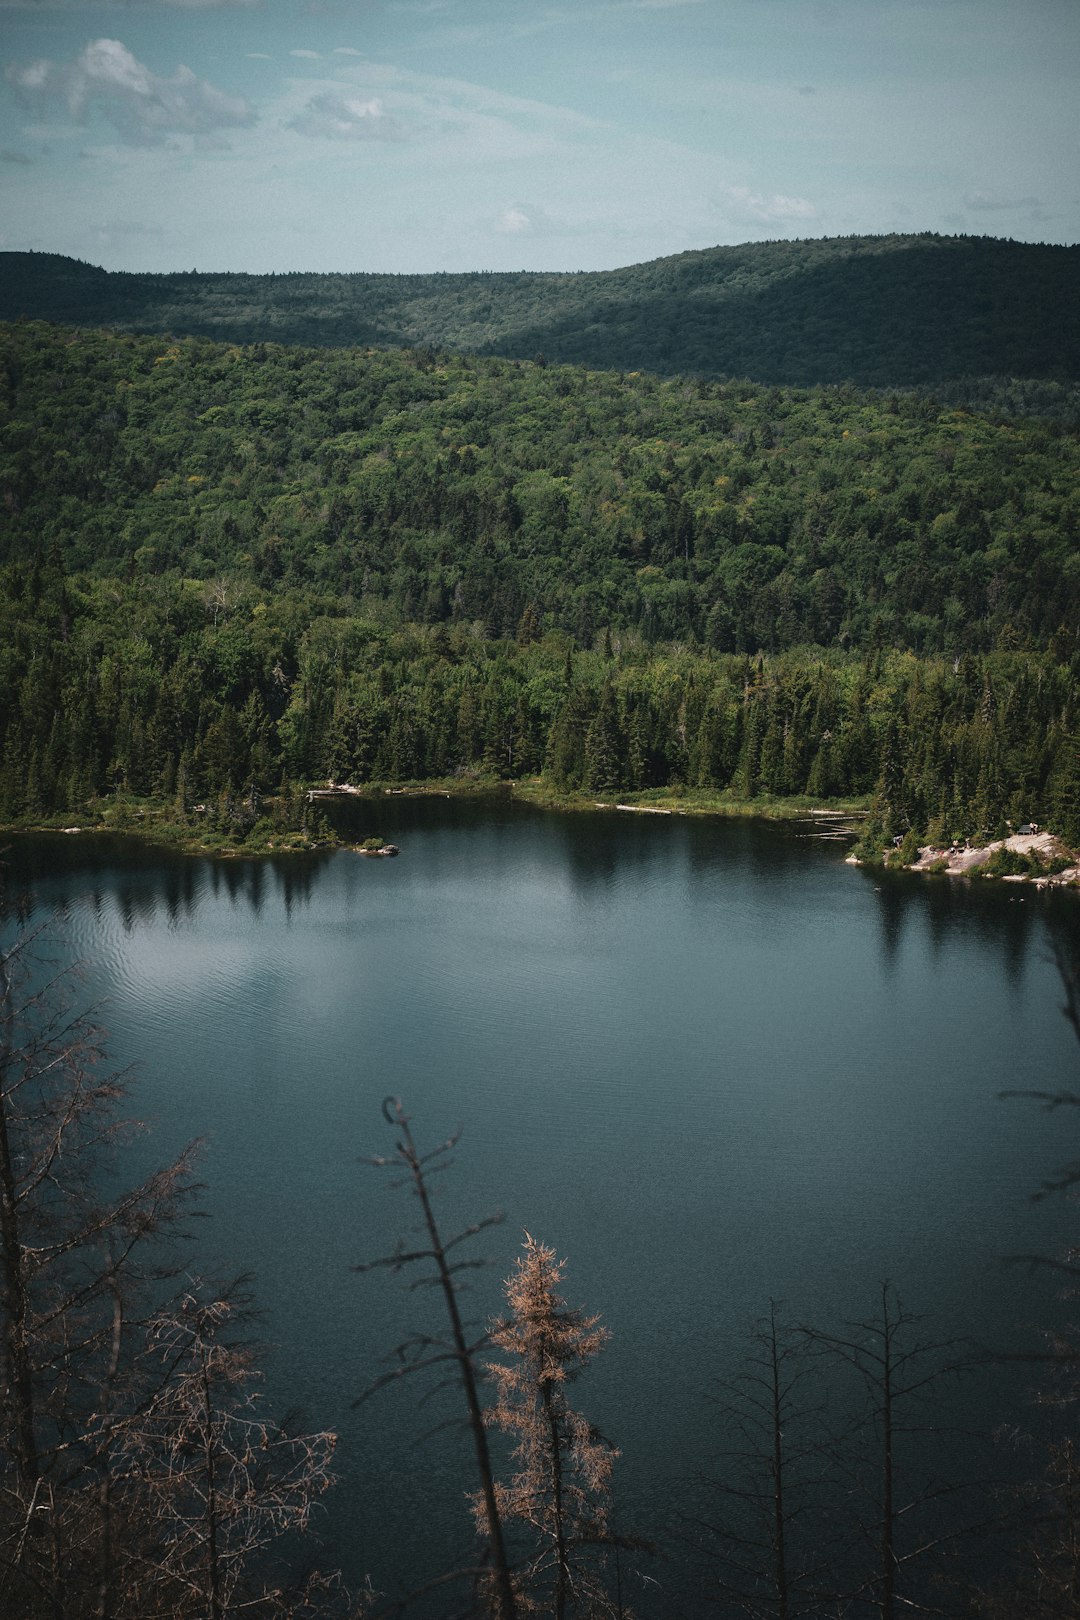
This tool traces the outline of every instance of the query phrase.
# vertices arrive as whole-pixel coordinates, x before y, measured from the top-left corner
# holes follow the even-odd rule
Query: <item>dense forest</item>
[[[316,345],[440,346],[451,350],[589,366],[802,386],[848,382],[867,387],[933,389],[940,398],[1016,414],[1039,413],[1080,424],[1080,248],[926,234],[757,243],[706,249],[607,272],[404,275],[318,274],[116,273],[54,254],[0,253],[0,319],[33,318],[133,331],[205,336],[247,344],[262,341]]]
[[[0,820],[134,824],[146,808],[208,846],[280,847],[324,837],[313,784],[525,782],[589,800],[667,790],[753,806],[791,798],[868,807],[862,850],[998,834],[1033,817],[1080,845],[1079,250],[921,237],[722,248],[599,276],[117,276],[50,255],[3,255],[0,397]],[[472,1537],[471,1561],[431,1600],[442,1614],[629,1616],[624,1577],[656,1556],[696,1568],[692,1613],[868,1620],[917,1611],[992,1620],[1080,1615],[1075,1448],[1050,1422],[1030,1445],[1025,1489],[994,1492],[990,1436],[969,1479],[953,1477],[941,1390],[971,1363],[969,1347],[939,1342],[883,1283],[862,1320],[843,1328],[763,1318],[722,1401],[734,1447],[721,1474],[680,1507],[683,1527],[624,1525],[615,1510],[616,1447],[590,1425],[586,1373],[608,1339],[604,1323],[567,1303],[557,1251],[530,1237],[504,1289],[502,1315],[466,1343],[456,1296],[483,1224],[442,1232],[424,1189],[444,1150],[416,1146],[402,1106],[387,1098],[388,1166],[415,1193],[426,1236],[356,1269],[420,1267],[431,1317],[388,1377],[448,1373],[468,1422],[476,1468],[448,1486]],[[123,1089],[93,1028],[32,939],[6,937],[0,956],[0,1590],[17,1615],[52,1620],[357,1620],[402,1612],[386,1593],[348,1593],[309,1537],[314,1510],[332,1484],[334,1435],[276,1422],[261,1404],[247,1289],[202,1276],[185,1233],[199,1194],[192,1152],[130,1186],[124,1172]],[[1048,1349],[1048,1405],[1075,1402],[1073,1347]],[[1075,955],[1059,954],[1068,1017],[1080,1033]]]
[[[7,818],[78,809],[103,794],[153,795],[174,801],[180,819],[213,800],[231,830],[254,826],[263,796],[325,779],[402,781],[484,771],[510,779],[542,773],[557,787],[596,794],[678,784],[755,795],[869,796],[877,790],[883,829],[987,834],[1036,815],[1074,841],[1080,834],[1077,692],[1080,622],[1080,450],[1072,433],[1042,424],[1003,424],[913,397],[661,380],[434,352],[326,351],[138,338],[19,323],[4,331],[0,499],[3,505],[0,810]]]

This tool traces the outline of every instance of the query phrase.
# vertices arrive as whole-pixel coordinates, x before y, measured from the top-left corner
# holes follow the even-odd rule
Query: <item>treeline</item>
[[[1080,250],[983,238],[920,235],[752,243],[690,252],[603,273],[323,274],[112,273],[55,254],[0,254],[0,315],[210,337],[248,343],[267,341],[335,346],[433,344],[462,352],[487,353],[602,368],[651,370],[661,375],[744,376],[763,382],[803,386],[843,382],[878,388],[962,388],[982,396],[1013,378],[1074,385],[1080,377]],[[1043,395],[1042,406],[1076,415],[1076,389],[1064,399]]]
[[[1080,766],[1077,662],[1022,651],[921,658],[907,652],[798,649],[771,655],[723,654],[684,645],[649,646],[637,632],[604,632],[587,651],[524,614],[516,638],[492,640],[473,626],[385,627],[317,597],[209,582],[69,579],[54,558],[42,565],[8,565],[0,607],[0,691],[6,726],[0,762],[0,814],[8,819],[80,810],[109,795],[149,796],[169,803],[180,823],[209,806],[234,837],[256,827],[264,797],[275,794],[297,821],[300,783],[398,781],[480,774],[511,780],[543,775],[557,790],[601,795],[672,786],[713,790],[743,801],[762,795],[852,799],[877,794],[876,830],[885,838],[913,828],[937,838],[970,833],[996,834],[1033,816],[1080,843]]]

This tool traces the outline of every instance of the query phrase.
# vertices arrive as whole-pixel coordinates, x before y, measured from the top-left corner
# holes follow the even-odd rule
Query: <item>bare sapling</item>
[[[400,1132],[394,1156],[376,1156],[367,1161],[378,1167],[397,1166],[405,1171],[402,1181],[410,1186],[422,1209],[422,1246],[410,1249],[400,1244],[392,1254],[353,1267],[360,1274],[383,1268],[396,1273],[413,1264],[428,1263],[435,1270],[419,1280],[441,1288],[449,1324],[449,1335],[415,1334],[396,1348],[397,1368],[375,1381],[359,1400],[406,1375],[449,1367],[464,1396],[480,1482],[480,1499],[484,1506],[482,1525],[488,1548],[488,1563],[480,1570],[454,1572],[450,1579],[473,1575],[489,1593],[488,1609],[499,1620],[515,1620],[518,1608],[505,1542],[479,1388],[478,1355],[489,1345],[487,1330],[470,1339],[460,1308],[461,1274],[486,1262],[458,1255],[461,1245],[484,1229],[501,1221],[501,1216],[489,1217],[445,1240],[441,1234],[432,1205],[427,1179],[433,1167],[443,1168],[459,1138],[460,1131],[425,1154],[418,1152],[400,1098],[389,1096],[383,1102],[383,1117]]]

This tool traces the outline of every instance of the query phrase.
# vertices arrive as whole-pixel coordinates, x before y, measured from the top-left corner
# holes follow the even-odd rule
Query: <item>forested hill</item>
[[[34,318],[127,330],[318,345],[435,345],[453,350],[675,375],[744,377],[768,383],[802,385],[845,381],[876,388],[932,388],[948,399],[986,400],[1007,410],[1067,414],[1080,376],[1080,247],[1035,245],[994,239],[913,235],[756,243],[691,252],[609,272],[409,275],[347,274],[137,274],[110,272],[54,254],[0,253],[0,319]]]
[[[1080,443],[1053,425],[999,423],[921,398],[634,376],[414,350],[307,349],[85,332],[24,321],[0,332],[0,816],[127,814],[125,795],[154,795],[174,805],[178,825],[229,838],[270,836],[258,818],[260,794],[276,792],[286,827],[310,781],[410,780],[484,771],[515,778],[541,771],[559,788],[595,794],[684,784],[732,794],[878,795],[880,834],[993,830],[1034,816],[1079,843]]]
[[[592,372],[570,367],[409,351],[300,349],[119,336],[16,322],[0,340],[0,483],[6,556],[30,560],[55,544],[69,568],[116,575],[240,576],[262,589],[313,588],[378,606],[398,622],[480,621],[492,637],[514,635],[525,610],[587,644],[599,629],[639,629],[650,641],[691,637],[725,652],[803,645],[897,645],[919,651],[987,650],[999,645],[1046,647],[1059,630],[1080,625],[1080,449],[1075,435],[1045,426],[1001,424],[905,395],[881,399],[846,389],[803,391]]]

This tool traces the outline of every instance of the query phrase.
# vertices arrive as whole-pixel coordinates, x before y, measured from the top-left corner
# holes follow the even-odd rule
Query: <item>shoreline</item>
[[[394,798],[480,799],[497,798],[561,812],[699,816],[771,820],[811,820],[822,828],[822,836],[856,838],[856,825],[868,812],[868,800],[821,801],[804,797],[740,800],[706,789],[648,789],[600,799],[593,794],[560,791],[538,777],[515,782],[486,776],[401,783],[332,784],[304,789],[305,801],[314,808],[340,800],[376,806]],[[346,849],[359,853],[363,837],[341,837],[331,829],[314,832],[260,827],[257,839],[180,823],[159,800],[126,798],[101,803],[81,812],[64,811],[45,817],[28,817],[0,824],[0,835],[113,836],[167,848],[184,854],[226,859],[299,854]]]
[[[920,845],[915,861],[895,860],[896,851],[885,851],[881,861],[866,860],[853,852],[846,857],[847,864],[923,875],[968,878],[976,877],[1007,883],[1025,883],[1040,889],[1080,889],[1080,856],[1055,835],[1044,830],[1013,834],[981,844]]]
[[[330,784],[303,789],[305,801],[314,808],[341,800],[371,805],[373,830],[380,821],[374,807],[397,798],[499,799],[557,812],[716,817],[809,823],[814,839],[854,842],[871,806],[868,799],[825,801],[805,797],[736,799],[716,790],[675,788],[647,789],[601,799],[592,794],[560,791],[539,777],[516,781],[480,776],[400,783]],[[249,859],[347,851],[367,856],[364,834],[342,836],[325,825],[314,832],[272,828],[262,822],[257,839],[215,831],[208,835],[196,827],[176,822],[158,800],[107,801],[82,817],[62,814],[1,824],[0,835],[112,836],[188,855],[224,860]],[[1050,832],[1017,834],[982,845],[920,846],[917,860],[902,865],[887,848],[875,859],[848,853],[845,863],[868,868],[947,876],[979,876],[1044,888],[1080,890],[1080,857]]]
[[[1052,832],[1032,830],[1013,834],[978,845],[954,843],[948,846],[927,845],[919,847],[917,860],[893,866],[886,856],[885,868],[935,876],[981,878],[1010,883],[1027,883],[1041,889],[1080,888],[1080,857]],[[849,863],[859,865],[870,864],[852,854],[847,857]]]

